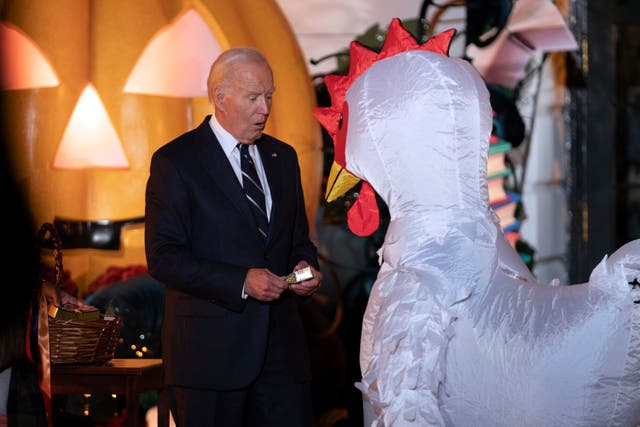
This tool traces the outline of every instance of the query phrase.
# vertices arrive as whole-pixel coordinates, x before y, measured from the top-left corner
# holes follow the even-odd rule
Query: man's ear
[[[214,103],[214,107],[216,111],[220,111],[223,112],[225,111],[224,104],[224,92],[220,87],[216,87],[218,88],[213,89],[213,96],[212,98]]]

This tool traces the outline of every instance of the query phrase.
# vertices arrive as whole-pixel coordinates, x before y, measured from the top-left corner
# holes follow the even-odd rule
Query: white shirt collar
[[[222,126],[217,120],[213,113],[209,122],[211,128],[214,133],[227,157],[231,157],[231,152],[237,147],[238,142],[229,132],[225,130]]]

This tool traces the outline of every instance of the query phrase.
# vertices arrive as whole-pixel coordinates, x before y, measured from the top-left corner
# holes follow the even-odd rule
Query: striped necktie
[[[266,240],[268,229],[268,218],[266,212],[265,195],[258,176],[254,162],[249,153],[248,144],[238,144],[240,151],[242,178],[242,182],[243,188],[252,212],[258,226],[258,230]]]

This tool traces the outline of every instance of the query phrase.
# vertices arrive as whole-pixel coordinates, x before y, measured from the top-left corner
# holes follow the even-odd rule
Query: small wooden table
[[[51,378],[52,394],[76,394],[91,393],[122,394],[126,395],[127,427],[135,427],[144,426],[144,419],[141,423],[139,404],[139,396],[142,392],[154,390],[161,390],[163,386],[162,370],[163,364],[161,359],[123,359],[115,358],[103,365],[51,365]],[[168,405],[159,397],[158,402],[158,427],[168,427],[169,421],[169,414]]]

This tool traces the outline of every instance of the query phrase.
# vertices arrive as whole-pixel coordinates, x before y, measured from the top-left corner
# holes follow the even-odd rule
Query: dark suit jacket
[[[162,333],[162,346],[166,384],[197,388],[230,389],[247,386],[258,375],[265,353],[270,322],[273,342],[285,357],[294,374],[301,379],[310,379],[309,357],[297,305],[297,296],[286,290],[276,302],[265,303],[249,298],[241,299],[243,283],[249,267],[264,267],[278,275],[289,274],[297,262],[304,259],[317,268],[317,250],[308,237],[308,221],[306,216],[297,155],[292,147],[266,134],[257,142],[268,180],[273,200],[269,231],[266,243],[261,238],[241,186],[229,162],[210,127],[208,115],[199,127],[184,134],[160,148],[153,154],[146,192],[145,233],[146,254],[150,274],[166,285]]]

